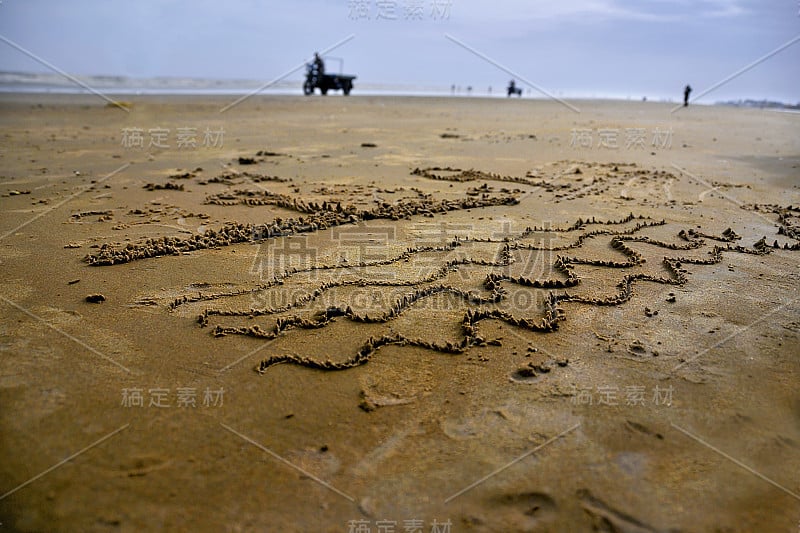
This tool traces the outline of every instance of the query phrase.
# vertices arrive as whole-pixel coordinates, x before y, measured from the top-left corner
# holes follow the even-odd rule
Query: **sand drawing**
[[[667,226],[668,222],[632,213],[617,220],[579,219],[567,227],[528,227],[520,233],[497,236],[446,236],[443,243],[410,246],[395,256],[355,263],[320,263],[284,270],[253,286],[218,292],[197,292],[179,297],[167,305],[172,312],[190,304],[201,309],[196,322],[215,336],[241,335],[266,341],[308,330],[324,328],[339,320],[389,326],[382,335],[366,337],[357,352],[324,359],[285,353],[270,355],[254,368],[262,374],[275,364],[289,363],[322,370],[342,370],[365,364],[385,345],[413,346],[448,354],[462,354],[474,346],[501,343],[482,338],[478,326],[484,320],[497,320],[530,333],[553,333],[567,317],[562,304],[569,303],[597,306],[620,306],[633,298],[635,283],[644,282],[684,286],[688,280],[685,265],[712,265],[721,262],[724,253],[765,255],[780,247],[777,239],[769,245],[765,237],[749,247],[738,244],[741,239],[731,227],[716,235],[693,228],[678,230],[673,243],[642,234],[645,229]],[[207,196],[205,204],[223,206],[273,206],[295,212],[296,216],[275,219],[263,224],[229,222],[221,228],[186,237],[164,237],[118,247],[105,244],[85,259],[91,265],[104,266],[244,243],[258,243],[303,234],[310,234],[373,220],[385,220],[396,225],[414,219],[467,210],[516,205],[521,201],[534,202],[519,189],[495,191],[488,183],[497,182],[539,189],[556,202],[605,193],[612,187],[629,186],[634,179],[662,181],[678,179],[667,171],[649,171],[630,165],[593,163],[581,167],[564,161],[542,173],[535,171],[519,177],[448,167],[415,168],[410,174],[429,180],[457,183],[482,182],[456,199],[439,198],[418,188],[402,189],[412,195],[393,202],[378,201],[378,206],[363,208],[333,198],[314,202],[305,196],[254,189],[235,188]],[[460,341],[437,342],[392,331],[391,323],[422,302],[444,295],[463,306]],[[748,205],[743,208],[777,216],[778,233],[794,241],[783,245],[786,250],[800,250],[800,232],[796,223],[800,208],[774,205]],[[582,293],[577,266],[589,266],[620,271],[614,292],[599,296]],[[331,294],[345,288],[398,290],[377,309],[353,309],[347,298]],[[249,294],[252,302],[262,301],[258,294],[280,290],[297,277],[300,288],[283,305],[246,306],[236,299]],[[530,254],[546,254],[550,272],[546,277],[512,274],[513,266]],[[437,266],[428,273],[387,280],[380,271],[408,263],[413,273],[415,260],[424,255]],[[538,309],[515,309],[509,297],[509,286],[539,292]],[[641,267],[647,261],[637,247],[644,245],[664,251],[660,274],[647,273]],[[615,258],[577,256],[589,240],[605,239]],[[478,284],[461,283],[455,273],[479,269],[483,280]],[[291,180],[245,173],[238,175],[259,182],[287,183]],[[319,194],[336,195],[347,187],[315,188]],[[214,323],[222,318],[246,320],[247,326]],[[541,235],[560,236],[568,241],[549,245]],[[683,256],[682,252],[703,250],[703,255]],[[231,180],[219,179],[215,182],[235,186]],[[592,175],[582,179],[587,166]],[[462,253],[465,248],[477,253]]]

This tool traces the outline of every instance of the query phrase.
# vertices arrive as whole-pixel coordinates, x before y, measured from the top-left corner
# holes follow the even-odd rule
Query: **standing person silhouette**
[[[687,84],[685,87],[684,92],[684,107],[688,107],[689,96],[692,90],[691,86]]]
[[[321,77],[324,73],[325,69],[324,62],[317,52],[315,52],[314,57],[313,64],[316,69],[319,76]]]

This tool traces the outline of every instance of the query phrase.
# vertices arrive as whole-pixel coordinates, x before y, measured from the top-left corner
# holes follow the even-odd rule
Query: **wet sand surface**
[[[334,97],[253,97],[223,112],[225,97],[131,97],[125,112],[95,97],[2,95],[0,290],[0,529],[12,531],[328,531],[379,530],[520,531],[795,531],[800,517],[800,292],[800,116],[767,111],[623,102],[575,101],[579,113],[552,101],[444,98]]]

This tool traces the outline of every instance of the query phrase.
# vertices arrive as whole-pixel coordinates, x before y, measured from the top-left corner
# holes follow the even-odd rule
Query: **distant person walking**
[[[320,78],[323,74],[324,76],[325,68],[324,62],[317,52],[315,52],[314,57],[313,64]]]
[[[692,90],[691,86],[687,84],[685,87],[684,92],[684,107],[687,107],[688,105],[689,100],[689,96]]]

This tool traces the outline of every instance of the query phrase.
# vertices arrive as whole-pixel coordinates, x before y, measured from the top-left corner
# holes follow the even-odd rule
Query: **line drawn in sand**
[[[767,244],[765,236],[750,248],[735,243],[741,238],[730,228],[718,236],[693,229],[678,231],[675,243],[644,235],[647,229],[666,226],[668,221],[632,214],[619,220],[579,219],[568,227],[529,227],[517,234],[481,236],[457,234],[439,244],[413,245],[391,257],[370,261],[325,263],[313,255],[309,264],[274,273],[266,282],[219,292],[193,291],[168,303],[171,311],[193,306],[201,309],[197,319],[200,328],[209,328],[215,337],[238,335],[269,341],[304,331],[321,330],[341,321],[381,327],[378,335],[370,335],[353,354],[324,359],[288,353],[270,355],[254,368],[262,374],[274,365],[288,363],[324,370],[342,370],[366,364],[384,345],[412,346],[455,355],[495,342],[481,337],[479,324],[492,319],[530,333],[553,333],[567,317],[563,304],[618,306],[632,299],[637,282],[650,282],[676,286],[688,283],[686,265],[713,265],[722,261],[723,253],[767,254],[780,247],[779,243]],[[423,179],[456,182],[483,181],[483,185],[467,189],[466,197],[445,200],[412,188],[416,195],[393,203],[374,201],[378,207],[363,209],[334,200],[318,202],[287,194],[237,190],[208,197],[207,202],[223,205],[275,206],[297,212],[301,216],[275,219],[265,224],[230,223],[218,230],[210,229],[187,238],[166,237],[118,247],[106,244],[85,259],[92,265],[103,266],[241,243],[251,244],[299,235],[309,235],[375,220],[400,226],[414,217],[428,217],[461,210],[518,205],[520,190],[502,189],[498,195],[486,182],[495,181],[537,188],[563,201],[583,197],[589,180],[565,180],[585,172],[576,167],[550,169],[549,179],[534,171],[521,178],[447,167],[413,169],[412,174]],[[461,312],[458,340],[438,341],[429,336],[398,333],[393,326],[402,316],[431,304],[445,307],[433,310]],[[662,170],[647,178],[644,170],[613,164],[595,164],[589,185],[595,195],[615,186],[628,187],[638,176],[671,184],[677,177]],[[623,272],[614,292],[598,296],[579,291],[585,280],[576,271],[576,267],[590,267]],[[741,208],[778,215],[778,233],[796,242],[782,246],[784,250],[800,250],[796,221],[800,208],[771,205],[754,205]],[[645,259],[638,249],[644,245],[672,252],[661,261],[661,273],[644,270]],[[542,276],[519,271],[519,266],[543,255],[555,256]],[[600,239],[607,239],[607,249],[597,258],[569,255]],[[709,240],[715,242],[704,256],[683,256],[682,251],[701,251]],[[536,294],[519,306],[521,290]],[[230,320],[260,322],[252,325],[229,325]],[[244,306],[240,301],[245,295],[258,305]],[[436,268],[419,269],[422,258]],[[263,296],[284,292],[283,300]],[[364,300],[367,291],[375,296]]]

